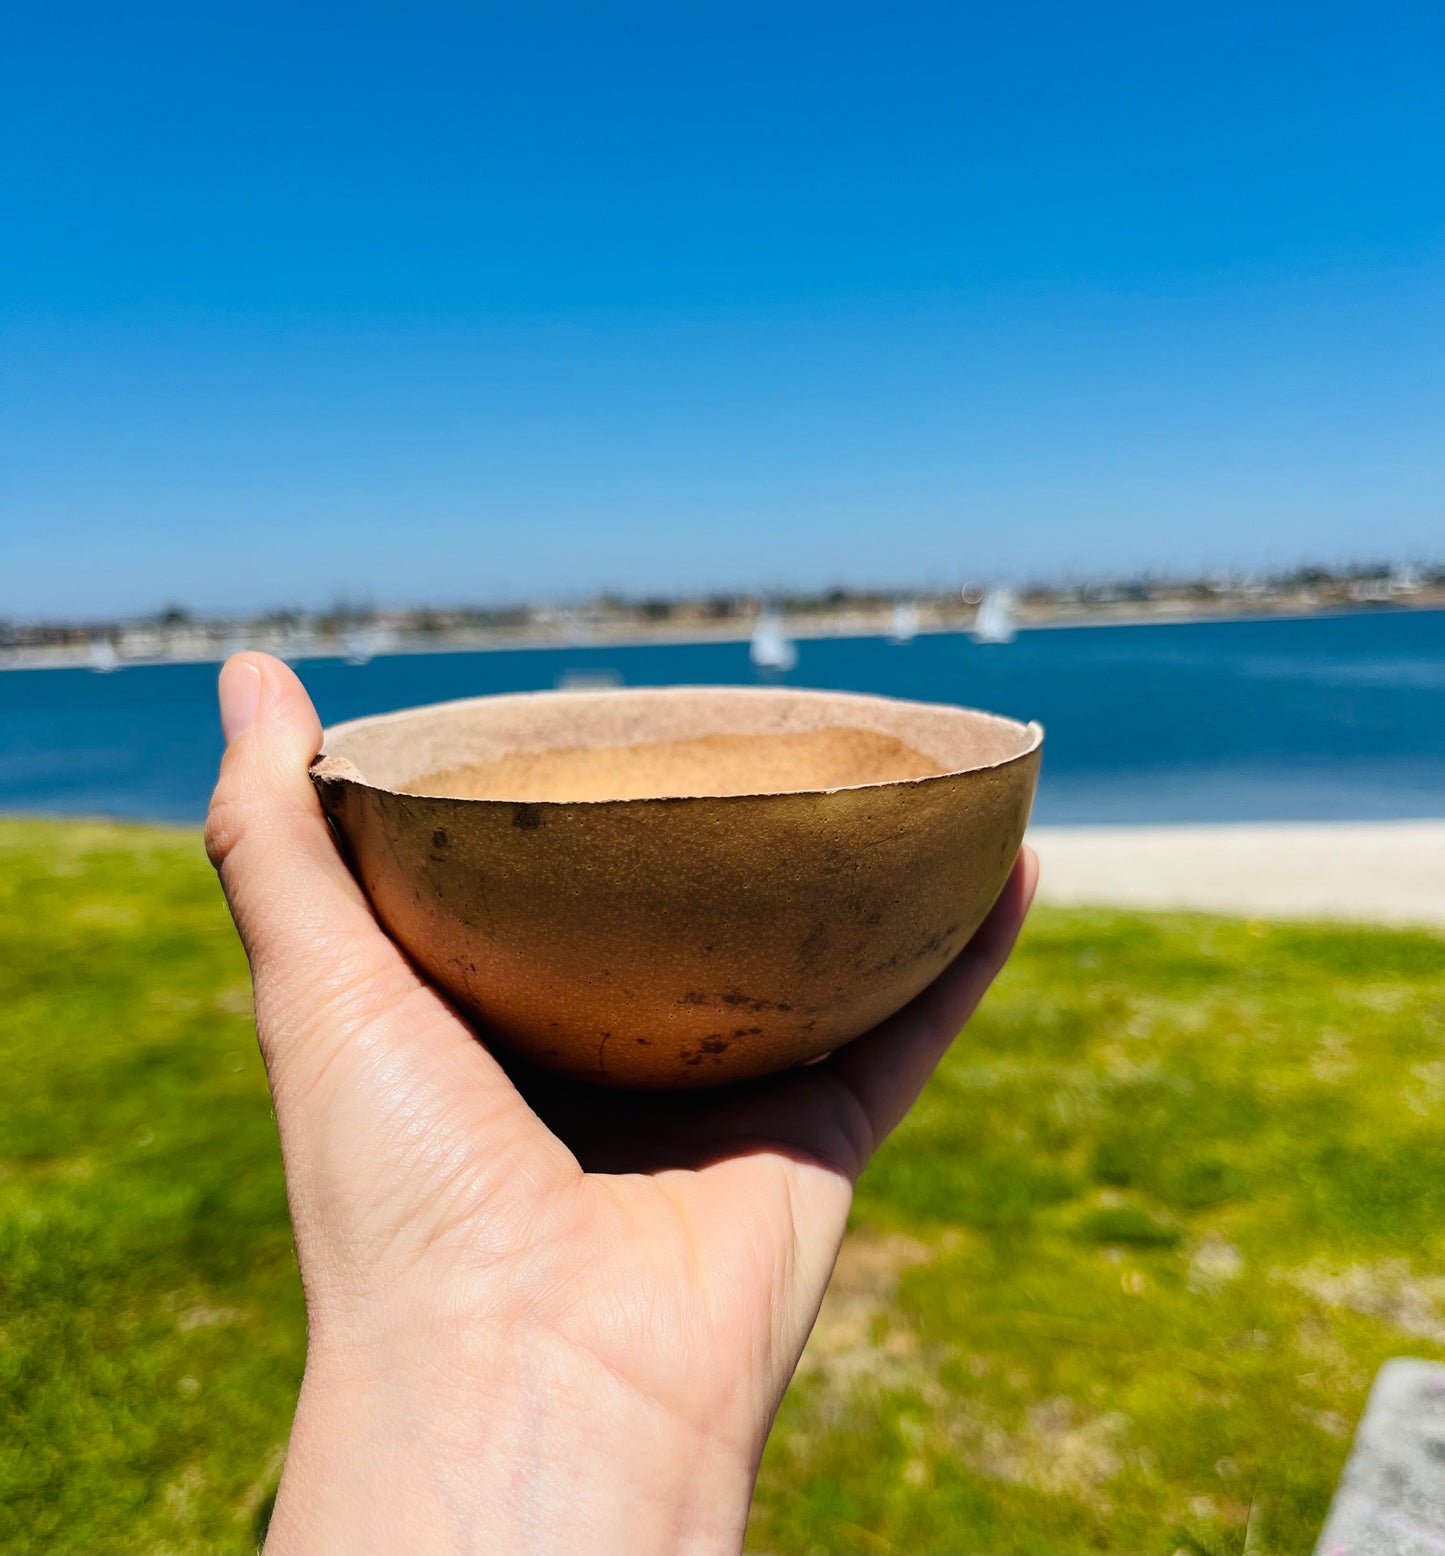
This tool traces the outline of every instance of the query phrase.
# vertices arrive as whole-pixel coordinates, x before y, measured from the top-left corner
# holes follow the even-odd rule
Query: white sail
[[[592,691],[614,689],[624,685],[624,677],[618,672],[607,667],[583,670],[563,670],[554,681],[555,690]]]
[[[377,647],[376,636],[372,629],[364,627],[354,629],[346,634],[343,643],[345,662],[351,665],[359,666],[367,664],[374,657]]]
[[[919,610],[915,602],[897,602],[893,607],[892,623],[889,639],[892,644],[899,645],[911,642],[918,634],[920,622]]]
[[[971,634],[976,643],[1000,644],[1012,642],[1016,634],[1014,619],[1014,597],[1012,591],[1006,588],[989,589],[979,606]]]
[[[750,659],[755,668],[768,671],[787,672],[797,664],[797,648],[785,632],[781,618],[774,612],[764,612],[757,621],[750,644]]]
[[[98,636],[91,640],[89,655],[90,668],[99,673],[110,673],[119,667],[120,662],[118,654],[108,638]]]

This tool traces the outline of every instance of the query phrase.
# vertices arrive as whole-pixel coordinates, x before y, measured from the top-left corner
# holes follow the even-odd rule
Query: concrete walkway
[[[1445,821],[1368,823],[1031,828],[1028,839],[1041,857],[1039,897],[1042,902],[1189,909],[1246,916],[1328,918],[1445,926]]]
[[[1387,1361],[1378,1373],[1316,1550],[1316,1556],[1445,1556],[1445,1365],[1411,1358],[1398,1358]]]

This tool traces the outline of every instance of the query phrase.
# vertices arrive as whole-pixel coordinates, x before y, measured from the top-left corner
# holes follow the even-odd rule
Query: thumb
[[[493,1141],[536,1143],[536,1120],[503,1071],[435,991],[424,983],[381,928],[334,842],[307,771],[321,744],[321,725],[301,682],[285,664],[264,654],[248,653],[232,657],[222,669],[218,689],[227,746],[209,813],[205,839],[251,964],[258,1036],[270,1079],[293,1204],[345,1204],[365,1162],[398,1137],[398,1118],[455,1141],[457,1118],[465,1120],[463,1151],[479,1128],[490,1126]],[[488,1183],[495,1183],[507,1158],[498,1149]],[[534,1181],[523,1173],[508,1179],[520,1192]],[[564,1153],[550,1157],[562,1169],[577,1165]],[[349,1163],[339,1181],[332,1172],[338,1159]],[[452,1158],[438,1146],[433,1159]]]
[[[251,964],[260,1029],[269,1065],[277,1045],[306,1023],[296,1019],[301,1013],[348,999],[360,985],[395,980],[398,993],[416,985],[416,976],[378,927],[361,892],[339,854],[307,773],[321,742],[321,725],[303,685],[286,664],[260,653],[233,656],[221,669],[218,690],[226,749],[208,815],[205,841]]]

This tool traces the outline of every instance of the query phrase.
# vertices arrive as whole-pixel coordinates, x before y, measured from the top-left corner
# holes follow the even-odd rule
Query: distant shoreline
[[[614,636],[601,632],[573,637],[481,635],[389,642],[364,659],[426,654],[628,649],[658,646],[686,647],[750,642],[754,623],[748,620],[705,632],[694,626],[673,629],[663,625],[640,634],[634,631]],[[1015,623],[1018,633],[1117,627],[1224,625],[1246,622],[1291,621],[1442,611],[1445,605],[1433,598],[1424,601],[1218,611],[1095,611],[1032,619],[1024,613]],[[123,669],[222,663],[231,653],[254,649],[296,661],[349,660],[357,657],[344,643],[329,641],[289,644],[261,635],[257,641],[242,641],[213,651],[118,659],[108,673]],[[891,635],[886,623],[842,614],[825,622],[784,618],[787,634],[797,642],[843,639],[887,640]],[[99,674],[86,649],[77,648],[60,653],[0,655],[0,671],[53,670],[87,670]],[[947,622],[918,627],[915,637],[968,636],[970,622]]]

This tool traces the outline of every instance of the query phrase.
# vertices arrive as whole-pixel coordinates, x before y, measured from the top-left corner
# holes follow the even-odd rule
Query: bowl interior
[[[1037,727],[961,708],[873,697],[767,688],[667,688],[641,690],[543,693],[490,697],[409,710],[337,726],[328,732],[319,771],[402,793],[524,803],[597,801],[822,791],[912,780],[998,765],[1033,751],[1042,735]]]

